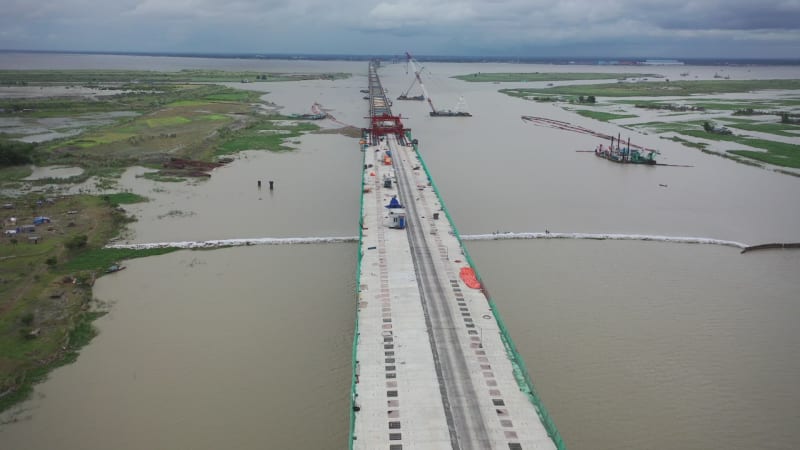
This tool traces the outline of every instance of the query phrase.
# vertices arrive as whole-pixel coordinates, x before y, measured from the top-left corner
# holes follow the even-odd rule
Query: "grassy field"
[[[740,93],[762,90],[778,89],[783,90],[800,90],[800,80],[796,79],[787,80],[708,80],[686,81],[664,81],[586,85],[574,86],[563,86],[539,89],[517,89],[515,93],[505,92],[512,96],[525,97],[539,95],[592,95],[598,97],[648,97],[671,96],[687,96],[699,94]]]
[[[126,192],[118,192],[120,193],[109,194],[101,196],[104,200],[113,206],[116,206],[124,204],[133,204],[137,203],[146,202],[150,200],[143,196],[134,193]]]
[[[24,165],[25,166],[20,166],[0,167],[0,184],[3,184],[26,178],[32,174],[32,170],[30,166]]]
[[[147,88],[128,86],[121,86],[121,89],[132,89],[126,92],[97,97],[90,100],[79,97],[43,97],[16,99],[0,99],[0,106],[5,112],[0,113],[0,117],[41,118],[64,117],[74,117],[82,114],[127,111],[146,113],[162,107],[202,106],[211,102],[257,102],[264,92],[244,91],[217,85],[197,84],[166,84]]]
[[[171,116],[167,117],[163,117],[150,119],[144,119],[148,127],[153,128],[167,127],[184,124],[191,123],[192,120],[181,116]]]
[[[108,197],[76,196],[48,199],[32,194],[19,198],[0,198],[0,203],[11,203],[14,207],[5,217],[5,230],[32,223],[35,216],[47,216],[51,222],[36,226],[35,232],[0,237],[0,298],[0,392],[16,392],[0,398],[0,410],[21,399],[30,392],[30,384],[43,378],[49,370],[75,357],[77,349],[89,339],[93,333],[90,323],[97,316],[90,313],[91,287],[95,278],[102,275],[108,266],[122,259],[153,254],[147,252],[113,251],[101,249],[111,236],[116,235],[128,220],[124,213],[116,209],[117,204],[138,201],[143,197],[124,193]],[[15,224],[8,221],[11,214],[17,219]]]
[[[530,82],[553,81],[595,80],[619,79],[648,77],[653,78],[661,77],[660,75],[648,74],[603,73],[584,73],[578,72],[566,73],[544,73],[535,72],[531,73],[475,73],[464,75],[453,76],[452,78],[470,82]]]
[[[788,137],[800,138],[800,125],[794,124],[787,124],[779,122],[755,122],[750,120],[734,118],[726,118],[723,120],[728,127],[737,129],[771,134]]]
[[[297,137],[307,132],[318,130],[318,126],[312,123],[304,122],[286,122],[287,118],[282,116],[274,116],[274,117],[260,120],[251,124],[246,128],[240,131],[233,136],[224,138],[216,150],[215,155],[225,155],[247,150],[285,151],[292,149],[284,144],[285,140]]]
[[[48,116],[65,116],[86,111],[88,105],[97,110],[137,110],[141,115],[122,118],[111,125],[92,128],[77,136],[53,141],[40,145],[36,151],[34,161],[39,165],[62,164],[84,168],[84,173],[76,177],[58,180],[45,180],[49,183],[76,183],[95,176],[121,173],[123,168],[136,165],[158,168],[169,158],[176,158],[211,161],[216,157],[244,150],[261,149],[276,151],[288,150],[283,141],[317,129],[316,125],[277,115],[266,116],[253,106],[264,93],[237,90],[222,86],[210,85],[172,85],[164,87],[162,96],[144,92],[98,101],[88,100],[40,99],[29,100],[32,110],[21,115],[36,114]],[[0,171],[0,180],[18,179],[25,171]],[[152,179],[173,180],[180,176],[173,172],[147,175]],[[105,106],[93,105],[105,102]]]
[[[639,116],[628,114],[617,114],[599,111],[587,110],[576,110],[574,111],[582,116],[591,118],[602,121],[608,121],[612,120],[630,118],[637,117]]]
[[[689,136],[713,140],[732,142],[763,150],[765,151],[739,150],[729,150],[730,153],[783,167],[800,168],[800,146],[781,142],[753,138],[736,135],[724,135],[708,133],[703,130],[688,130],[681,133]]]
[[[634,127],[646,129],[658,133],[672,132],[681,133],[689,131],[703,130],[703,125],[704,121],[697,120],[695,121],[671,122],[647,122],[634,125]]]
[[[159,248],[139,250],[131,249],[117,249],[97,248],[91,249],[77,255],[70,260],[64,263],[60,271],[95,271],[107,268],[113,264],[120,261],[143,257],[154,256],[170,253],[179,249],[171,248]]]

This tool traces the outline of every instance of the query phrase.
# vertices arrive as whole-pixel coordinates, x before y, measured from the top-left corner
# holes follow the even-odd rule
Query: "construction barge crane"
[[[421,67],[418,68],[416,63],[410,53],[406,52],[407,62],[411,66],[415,76],[415,79],[405,93],[398,97],[398,100],[426,100],[431,110],[429,114],[433,117],[471,117],[472,114],[461,108],[466,106],[463,97],[459,97],[459,102],[453,110],[437,110],[434,106],[430,97],[423,83],[420,75]],[[409,97],[408,94],[416,83],[418,82],[423,93],[422,96]]]
[[[404,93],[397,97],[397,100],[403,100],[424,101],[426,98],[426,91],[423,84],[421,80],[420,73],[424,66],[420,66],[418,70],[412,61],[411,55],[407,52],[406,54],[407,58],[407,68],[410,64],[414,73],[414,78],[408,88]],[[410,92],[418,82],[424,94],[413,96],[409,96]],[[406,68],[406,74],[408,71]]]

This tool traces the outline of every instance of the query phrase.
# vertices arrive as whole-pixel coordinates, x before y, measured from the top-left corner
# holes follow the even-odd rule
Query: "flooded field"
[[[49,166],[43,167],[33,166],[31,175],[25,178],[24,180],[36,180],[48,178],[67,178],[79,175],[83,173],[83,169],[79,167],[53,166]]]
[[[741,255],[734,248],[684,244],[552,240],[469,243],[469,248],[522,353],[536,385],[570,449],[698,449],[793,448],[800,439],[800,420],[792,409],[800,399],[794,384],[800,369],[792,355],[800,336],[790,320],[798,315],[800,252],[776,251]],[[100,279],[94,296],[111,304],[110,314],[96,322],[101,332],[74,363],[55,371],[30,400],[0,419],[19,421],[0,426],[0,442],[14,448],[340,448],[346,445],[356,254],[355,244],[264,246],[178,253],[128,262],[128,270]],[[435,105],[451,109],[463,94],[474,118],[430,118],[423,102],[395,102],[394,109],[411,129],[460,232],[467,234],[536,231],[652,234],[730,239],[751,244],[800,241],[800,209],[796,205],[800,179],[736,163],[668,141],[583,117],[551,104],[526,101],[498,93],[499,85],[460,82],[448,76],[484,71],[599,71],[607,68],[571,66],[430,63],[427,85]],[[337,135],[306,135],[291,153],[243,153],[232,164],[215,170],[209,181],[194,183],[159,183],[135,177],[142,169],[128,170],[119,185],[152,200],[126,207],[140,218],[131,227],[129,242],[213,239],[244,237],[349,236],[357,234],[361,158],[356,140]],[[11,55],[0,58],[0,66],[67,68],[83,64],[100,68],[288,68],[294,71],[353,71],[350,80],[249,84],[288,113],[303,113],[317,101],[344,123],[365,127],[366,63],[238,60],[61,55],[49,62],[40,56]],[[612,134],[620,133],[641,144],[660,149],[663,162],[695,166],[691,168],[618,166],[574,150],[595,148],[597,138],[533,126],[520,120],[523,114],[552,117]],[[732,78],[797,78],[795,67],[732,67],[723,69]],[[411,81],[400,63],[379,71],[392,99],[405,90]],[[677,78],[679,70],[710,79],[720,67],[647,68]],[[256,188],[258,179],[277,181],[274,192]]]
[[[123,117],[136,117],[138,113],[126,111],[115,111],[117,112],[83,114],[75,117],[62,118],[58,117],[44,118],[24,117],[0,117],[0,132],[6,133],[10,135],[19,136],[18,139],[24,142],[43,142],[55,139],[77,135],[91,127],[98,127],[111,124]]]

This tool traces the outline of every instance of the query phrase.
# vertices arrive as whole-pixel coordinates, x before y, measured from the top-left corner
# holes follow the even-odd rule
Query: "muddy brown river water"
[[[742,255],[730,247],[645,242],[548,240],[470,242],[469,249],[524,358],[538,390],[570,449],[792,449],[800,442],[799,360],[800,252],[772,251]],[[99,279],[94,296],[111,304],[109,314],[96,322],[100,333],[74,364],[55,370],[28,401],[1,417],[15,422],[0,426],[1,449],[346,448],[357,245],[327,245],[257,246],[208,251],[186,251],[127,262],[128,270]],[[511,85],[469,84],[449,79],[449,75],[484,71],[622,71],[626,68],[431,63],[427,86],[435,102],[448,109],[464,94],[474,116],[469,119],[429,118],[422,102],[394,102],[410,126],[459,230],[464,234],[516,231],[609,232],[711,237],[751,243],[800,241],[800,179],[738,164],[670,142],[578,116],[551,105],[517,100],[495,92]],[[356,140],[336,135],[311,135],[300,139],[295,152],[278,154],[248,152],[198,185],[156,183],[136,177],[138,168],[125,174],[120,184],[153,200],[129,208],[139,217],[126,241],[141,242],[257,237],[357,235],[360,155]],[[95,66],[105,68],[214,68],[353,72],[350,80],[249,84],[289,112],[305,112],[315,100],[344,122],[364,127],[366,62],[307,62],[59,55],[55,57],[1,55],[0,68]],[[690,168],[617,166],[573,150],[594,148],[597,139],[533,126],[518,119],[521,114],[552,117],[614,134],[619,132],[638,143],[660,149],[663,162],[694,165]],[[732,78],[800,78],[795,67],[725,68]],[[379,72],[393,99],[411,83],[402,65],[392,65]],[[718,67],[689,67],[693,75],[711,78]],[[257,179],[278,181],[274,193],[256,189]],[[687,68],[651,67],[675,78]]]

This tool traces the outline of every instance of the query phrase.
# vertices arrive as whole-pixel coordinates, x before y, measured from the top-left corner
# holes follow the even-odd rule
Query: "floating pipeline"
[[[465,235],[461,237],[465,240],[493,240],[516,239],[580,239],[603,240],[628,240],[651,241],[677,243],[698,244],[706,244],[727,246],[745,249],[748,245],[740,242],[700,237],[682,237],[651,235],[629,234],[602,234],[580,233],[530,232],[517,233],[513,232],[501,232],[499,233],[472,235]]]
[[[760,250],[775,249],[800,249],[800,243],[769,243],[759,245],[749,246],[743,249],[740,253],[743,253]]]
[[[753,245],[732,241],[701,237],[682,237],[657,235],[592,233],[521,232],[499,232],[488,234],[461,235],[462,240],[469,241],[522,239],[577,239],[600,240],[631,240],[691,244],[697,244],[718,245],[739,248],[742,253],[760,250],[773,249],[800,249],[800,243],[773,243]],[[229,239],[198,241],[184,241],[130,244],[110,244],[105,248],[132,249],[139,250],[143,249],[162,248],[203,249],[213,248],[258,245],[285,245],[308,244],[346,243],[358,242],[358,237],[352,236],[342,236],[340,237],[300,237],[278,238],[251,238]]]
[[[342,243],[358,242],[358,237],[348,237],[308,237],[286,238],[255,238],[233,239],[210,240],[204,241],[187,241],[129,244],[111,244],[104,247],[111,249],[129,249],[140,250],[158,248],[204,249],[213,248],[258,245],[272,245],[305,244]]]

